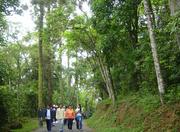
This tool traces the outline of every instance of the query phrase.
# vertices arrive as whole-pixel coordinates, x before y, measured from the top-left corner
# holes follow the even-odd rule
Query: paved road
[[[88,128],[84,122],[83,123],[83,129],[81,130],[76,129],[76,125],[77,124],[73,123],[73,129],[72,130],[68,130],[67,125],[64,126],[64,132],[93,132],[92,129]],[[44,127],[43,128],[39,128],[39,129],[32,131],[35,132],[47,132],[46,125],[44,121],[43,123]],[[56,123],[55,126],[52,127],[52,131],[50,132],[59,132],[59,126],[58,128],[59,124],[60,123]]]

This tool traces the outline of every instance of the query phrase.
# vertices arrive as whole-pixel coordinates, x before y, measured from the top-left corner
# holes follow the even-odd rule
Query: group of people
[[[43,122],[44,118],[46,120],[46,124],[48,132],[51,132],[51,127],[56,124],[55,123],[59,124],[59,131],[62,132],[64,131],[64,125],[68,124],[67,125],[68,129],[71,130],[72,130],[73,122],[74,119],[76,122],[76,128],[78,129],[82,129],[82,109],[80,103],[75,110],[74,110],[72,106],[70,105],[66,107],[61,105],[58,106],[54,105],[51,107],[48,105],[46,109],[39,109],[38,113],[39,123],[40,126],[43,126]]]

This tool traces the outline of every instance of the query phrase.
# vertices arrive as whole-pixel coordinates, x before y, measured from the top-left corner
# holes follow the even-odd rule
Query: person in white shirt
[[[48,104],[45,114],[46,124],[48,132],[51,132],[51,122],[52,114],[52,110],[51,110],[49,105]]]
[[[60,105],[56,112],[56,118],[60,124],[60,132],[63,132],[64,121],[65,115],[65,109],[61,106],[63,105]]]

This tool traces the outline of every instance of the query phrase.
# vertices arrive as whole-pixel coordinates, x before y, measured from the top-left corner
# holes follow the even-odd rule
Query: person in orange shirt
[[[68,129],[72,130],[73,121],[75,117],[75,113],[71,105],[70,104],[65,112],[65,116],[68,122]]]

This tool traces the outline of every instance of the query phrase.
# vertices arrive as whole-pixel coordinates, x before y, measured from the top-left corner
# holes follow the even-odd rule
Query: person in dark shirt
[[[51,132],[51,128],[52,122],[51,123],[52,115],[52,110],[48,104],[46,111],[45,110],[45,114],[46,124],[48,132]]]
[[[41,107],[38,111],[38,115],[39,127],[42,127],[43,126],[43,122],[44,112],[42,108]]]

